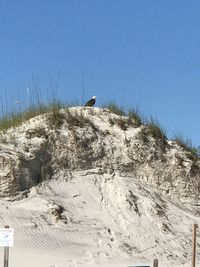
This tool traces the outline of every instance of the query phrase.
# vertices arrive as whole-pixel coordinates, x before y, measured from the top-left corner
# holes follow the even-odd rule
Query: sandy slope
[[[157,257],[162,260],[160,266],[182,266],[189,263],[191,250],[191,227],[194,222],[200,223],[200,219],[163,198],[155,191],[143,185],[133,178],[107,175],[97,175],[94,170],[90,172],[75,173],[70,181],[58,180],[47,181],[40,185],[33,188],[27,198],[12,202],[0,201],[0,226],[7,224],[15,229],[15,238],[14,247],[10,251],[10,267],[45,266],[69,267],[82,266],[124,266],[140,264],[152,264],[153,259]],[[3,248],[1,248],[1,262],[3,254]]]
[[[199,195],[200,181],[200,160],[175,142],[164,140],[150,131],[147,125],[136,125],[134,121],[112,114],[108,110],[99,108],[89,109],[78,107],[67,110],[61,110],[59,114],[61,120],[59,126],[50,124],[48,114],[39,116],[28,121],[19,127],[0,134],[0,228],[7,224],[15,230],[15,238],[14,247],[10,251],[10,267],[42,267],[46,266],[67,267],[85,266],[120,267],[141,264],[151,265],[154,258],[158,258],[161,266],[188,266],[191,261],[191,247],[192,225],[200,222],[199,211],[200,199]],[[0,248],[0,261],[3,261],[3,248]],[[198,239],[197,249],[200,247],[198,231]],[[198,261],[200,256],[198,252]]]

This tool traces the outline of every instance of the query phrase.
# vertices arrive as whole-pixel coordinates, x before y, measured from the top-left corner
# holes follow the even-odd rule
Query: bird
[[[92,107],[92,105],[93,107],[96,101],[96,96],[93,96],[85,105],[85,107],[88,106]]]

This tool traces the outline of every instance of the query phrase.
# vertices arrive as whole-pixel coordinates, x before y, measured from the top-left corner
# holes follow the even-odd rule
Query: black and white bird
[[[94,96],[84,105],[86,106],[90,106],[91,107],[95,105],[96,101],[96,96]]]

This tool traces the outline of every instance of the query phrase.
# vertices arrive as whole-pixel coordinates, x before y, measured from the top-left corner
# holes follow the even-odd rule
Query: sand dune
[[[157,192],[143,185],[133,178],[125,177],[93,174],[87,175],[77,173],[70,181],[57,180],[47,181],[33,188],[27,198],[13,202],[5,201],[0,201],[1,226],[7,224],[15,230],[14,247],[10,249],[10,267],[55,266],[59,267],[74,266],[126,266],[139,263],[151,264],[155,257],[161,258],[163,266],[176,265],[174,261],[185,264],[184,259],[190,251],[191,242],[190,237],[190,229],[194,220],[199,221],[194,215],[190,215],[187,211],[160,197]],[[3,248],[1,248],[1,262],[3,255]]]
[[[191,260],[192,228],[194,223],[200,223],[199,212],[199,175],[200,163],[196,156],[179,145],[160,136],[157,128],[152,129],[147,125],[139,125],[133,119],[110,113],[107,109],[74,107],[70,109],[60,110],[58,114],[59,124],[52,125],[52,118],[47,114],[41,115],[26,122],[17,128],[12,128],[0,136],[0,227],[8,225],[14,229],[14,247],[10,249],[10,267],[47,267],[51,266],[62,267],[92,266],[113,267],[125,267],[139,264],[152,265],[153,259],[158,258],[161,266],[188,266]],[[3,262],[3,248],[0,248],[0,261]],[[198,232],[197,242],[200,248]],[[198,251],[197,262],[200,257]]]

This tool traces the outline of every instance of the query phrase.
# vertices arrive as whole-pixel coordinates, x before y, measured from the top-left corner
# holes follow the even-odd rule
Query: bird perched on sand
[[[96,101],[96,96],[93,96],[85,105],[85,107],[88,106],[92,107],[92,105],[93,107]]]

